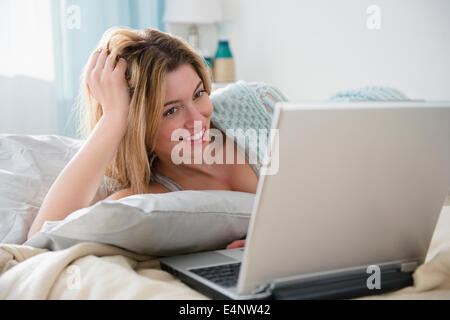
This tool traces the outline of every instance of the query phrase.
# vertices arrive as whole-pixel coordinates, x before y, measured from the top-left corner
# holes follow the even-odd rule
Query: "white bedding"
[[[117,200],[103,200],[92,206],[75,211],[61,221],[46,222],[39,232],[27,241],[25,245],[53,250],[64,249],[82,242],[93,242],[113,245],[137,253],[156,256],[163,256],[219,249],[223,249],[230,243],[245,236],[247,232],[255,195],[250,193],[222,190],[187,190],[175,192],[156,194],[137,194]]]
[[[55,252],[14,244],[0,244],[0,299],[209,299],[203,295],[190,288],[165,271],[160,270],[158,261],[155,257],[138,255],[112,246],[93,243],[82,243],[67,249]],[[360,299],[450,299],[450,205],[443,208],[425,263],[414,272],[414,285],[395,292],[376,296],[364,297]]]
[[[60,172],[82,145],[83,141],[66,137],[54,135],[36,135],[0,134],[0,243],[7,243],[24,244],[29,229],[48,191]],[[107,197],[104,183],[110,178],[105,176],[103,183],[99,188],[92,202],[101,200]]]

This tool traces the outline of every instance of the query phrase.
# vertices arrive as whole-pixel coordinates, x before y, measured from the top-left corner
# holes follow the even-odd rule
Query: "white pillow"
[[[45,223],[40,231],[27,241],[25,245],[53,250],[60,250],[81,242],[97,242],[116,246],[142,254],[157,256],[162,256],[207,250],[223,249],[229,243],[246,235],[255,195],[250,193],[218,190],[207,190],[203,191],[181,191],[159,194],[140,194],[127,197],[116,201],[108,200],[101,201],[90,207],[77,210],[61,221]]]
[[[73,157],[85,141],[66,137],[53,135],[34,135],[0,134],[0,243],[8,243],[21,244],[25,241],[29,229],[48,191],[60,172]],[[102,184],[99,188],[93,202],[105,199],[107,195],[105,187],[105,183],[109,178],[105,176]]]

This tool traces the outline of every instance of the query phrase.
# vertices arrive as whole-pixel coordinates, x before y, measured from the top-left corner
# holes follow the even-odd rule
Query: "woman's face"
[[[210,127],[210,119],[213,109],[212,103],[208,95],[204,89],[203,84],[200,78],[193,67],[189,63],[179,67],[166,75],[166,80],[165,101],[163,109],[163,114],[156,140],[156,147],[155,151],[158,158],[167,160],[171,158],[172,151],[177,144],[184,143],[183,147],[188,147],[192,150],[191,154],[193,155],[195,149],[201,147],[201,151],[209,144],[207,131]]]

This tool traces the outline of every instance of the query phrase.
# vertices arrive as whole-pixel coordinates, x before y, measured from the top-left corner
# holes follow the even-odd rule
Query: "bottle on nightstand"
[[[235,68],[233,56],[230,49],[228,37],[229,22],[224,21],[226,22],[216,23],[219,38],[218,45],[214,61],[213,74],[214,82],[235,82]]]
[[[214,81],[213,76],[213,69],[214,63],[212,55],[211,55],[209,50],[204,50],[205,54],[202,55],[204,59],[204,60],[209,72],[211,80]]]

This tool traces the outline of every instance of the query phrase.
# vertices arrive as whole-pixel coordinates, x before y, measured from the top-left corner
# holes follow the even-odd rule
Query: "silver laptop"
[[[278,129],[278,137],[271,146],[272,157],[278,149],[278,170],[260,177],[246,241],[245,248],[204,252],[161,258],[161,267],[177,276],[190,286],[212,298],[223,299],[294,299],[347,298],[390,291],[412,284],[412,273],[425,259],[432,236],[450,185],[450,102],[351,102],[277,103],[271,129]]]

